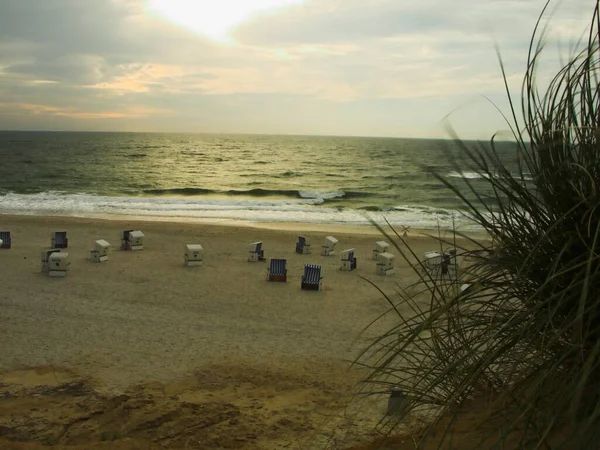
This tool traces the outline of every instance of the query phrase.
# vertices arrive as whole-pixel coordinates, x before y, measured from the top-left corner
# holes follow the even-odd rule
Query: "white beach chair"
[[[425,270],[435,277],[446,276],[456,277],[458,273],[458,260],[456,250],[450,249],[442,253],[438,251],[434,251],[426,252],[423,256],[422,264]]]
[[[376,261],[378,260],[378,255],[387,251],[389,247],[389,244],[385,241],[376,241],[374,245],[372,255],[372,259]]]
[[[383,252],[378,254],[376,269],[376,273],[379,275],[389,275],[394,273],[395,269],[394,265],[395,255],[387,252]]]
[[[144,234],[140,231],[129,230],[121,231],[121,250],[143,250]]]
[[[347,271],[351,271],[357,268],[357,260],[355,256],[354,257],[355,250],[354,248],[345,250],[340,253],[340,270]]]
[[[108,251],[111,245],[105,240],[96,240],[94,245],[94,249],[90,251],[90,257],[91,261],[98,262],[104,262],[108,260]]]
[[[50,249],[48,250],[42,251],[41,255],[42,263],[42,272],[48,273],[50,277],[65,277],[70,267],[69,257],[67,252],[62,253],[59,249]]]
[[[185,266],[201,266],[203,263],[204,251],[202,245],[198,244],[185,244],[184,263]]]
[[[330,256],[334,254],[335,252],[335,248],[338,241],[335,237],[331,236],[327,236],[323,242],[321,255],[324,256]]]
[[[249,253],[248,262],[252,262],[263,261],[265,260],[264,254],[264,250],[262,248],[262,241],[260,241],[249,244]]]

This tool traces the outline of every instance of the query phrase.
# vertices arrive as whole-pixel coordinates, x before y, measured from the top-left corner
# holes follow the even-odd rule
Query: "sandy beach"
[[[386,410],[385,399],[374,399],[359,406],[351,402],[352,387],[362,374],[349,366],[369,338],[390,324],[383,321],[364,332],[366,326],[389,308],[381,294],[362,277],[372,281],[392,296],[397,283],[404,284],[415,278],[407,264],[397,255],[397,273],[385,277],[377,276],[371,254],[372,244],[381,237],[375,229],[333,229],[303,233],[313,241],[312,255],[299,255],[293,252],[300,225],[291,230],[234,225],[1,215],[0,229],[12,231],[13,249],[0,251],[1,292],[0,394],[5,407],[0,415],[1,436],[13,442],[27,430],[31,442],[90,447],[102,441],[120,442],[127,438],[132,447],[138,440],[172,448],[346,448],[374,438],[373,428]],[[71,268],[66,278],[51,278],[40,271],[40,250],[50,247],[50,232],[67,230]],[[288,259],[288,283],[266,282],[267,262],[247,263],[249,243],[261,240],[266,256]],[[353,272],[339,271],[339,256],[320,257],[321,241],[331,233],[339,240],[337,250],[355,247],[359,267]],[[318,292],[300,290],[300,280],[305,262],[324,265],[323,289]],[[118,251],[120,230],[137,228],[145,233],[144,251],[135,252]],[[200,243],[206,252],[202,267],[183,267],[184,244]],[[88,258],[95,239],[105,239],[113,245],[106,263],[92,263]],[[50,388],[67,412],[43,412],[43,405],[31,411],[33,398],[45,402]],[[419,253],[436,247],[431,239],[409,235],[409,243]],[[76,408],[85,416],[92,410],[100,412],[77,422]],[[203,427],[197,427],[198,416],[214,421]],[[75,404],[83,397],[91,404],[84,408]],[[143,398],[152,403],[126,406]],[[74,394],[63,386],[79,386]],[[194,417],[195,428],[188,423]]]

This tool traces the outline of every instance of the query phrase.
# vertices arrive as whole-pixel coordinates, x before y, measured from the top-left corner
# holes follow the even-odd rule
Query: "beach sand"
[[[217,225],[190,223],[0,215],[0,229],[12,231],[13,249],[0,251],[1,288],[0,293],[0,400],[0,438],[4,448],[37,448],[37,444],[57,444],[73,448],[347,448],[371,440],[378,435],[373,429],[386,410],[386,396],[351,402],[354,384],[365,374],[350,366],[369,338],[390,327],[391,316],[365,331],[366,326],[389,308],[382,294],[363,278],[374,281],[383,292],[393,295],[397,284],[405,285],[415,278],[407,263],[397,254],[397,273],[385,277],[377,276],[371,254],[373,242],[382,238],[375,230],[334,228],[303,233],[312,239],[312,255],[295,255],[295,242],[301,226],[288,230],[272,226]],[[71,268],[66,278],[51,278],[40,272],[40,251],[50,246],[50,232],[67,230]],[[261,240],[266,256],[288,259],[288,283],[266,282],[267,262],[247,263],[249,243]],[[318,292],[300,290],[300,279],[306,262],[324,265],[323,290]],[[120,230],[137,228],[145,233],[144,251],[118,251]],[[201,243],[205,251],[203,267],[183,267],[184,244]],[[89,262],[89,251],[96,239],[105,239],[113,245],[106,263]],[[355,247],[358,260],[357,271],[339,271],[339,251]],[[339,240],[336,256],[320,257],[321,241],[331,233]],[[413,235],[406,238],[418,254],[437,247],[431,239]]]

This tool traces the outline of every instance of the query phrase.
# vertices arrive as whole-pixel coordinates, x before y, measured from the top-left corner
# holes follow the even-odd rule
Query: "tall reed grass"
[[[463,202],[467,214],[489,234],[493,241],[476,241],[457,232],[458,240],[436,237],[441,248],[457,248],[464,268],[457,277],[432,276],[420,265],[418,257],[395,230],[380,229],[394,244],[398,252],[412,265],[419,282],[398,291],[398,298],[387,297],[398,324],[375,340],[355,362],[369,370],[363,384],[365,394],[384,393],[396,384],[407,394],[408,410],[383,420],[392,428],[412,413],[431,410],[438,421],[445,413],[444,436],[435,437],[441,448],[448,448],[463,415],[477,408],[477,438],[461,448],[598,448],[600,437],[600,108],[599,72],[600,16],[596,0],[586,39],[541,93],[535,81],[546,35],[542,25],[549,4],[545,6],[532,34],[521,94],[521,120],[507,84],[504,68],[500,59],[511,110],[507,120],[515,139],[515,161],[509,163],[496,150],[495,140],[474,147],[453,136],[472,169],[486,179],[492,196],[481,194],[467,178],[455,185],[439,174],[432,174]],[[461,291],[463,283],[471,286]]]

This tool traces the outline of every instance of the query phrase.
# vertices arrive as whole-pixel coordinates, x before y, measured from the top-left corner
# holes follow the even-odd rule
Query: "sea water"
[[[465,180],[471,182],[477,192],[485,193],[489,188],[487,180],[477,174],[459,146],[450,140],[350,137],[132,133],[26,132],[0,132],[0,213],[89,217],[130,215],[161,219],[239,220],[253,222],[294,222],[363,225],[373,221],[424,229],[457,227],[466,231],[479,229],[464,213],[464,203],[439,180],[432,173],[464,185]],[[515,158],[514,143],[500,143],[499,149],[509,162]],[[463,192],[471,199],[476,198],[466,187]],[[466,145],[486,145],[467,141]]]

